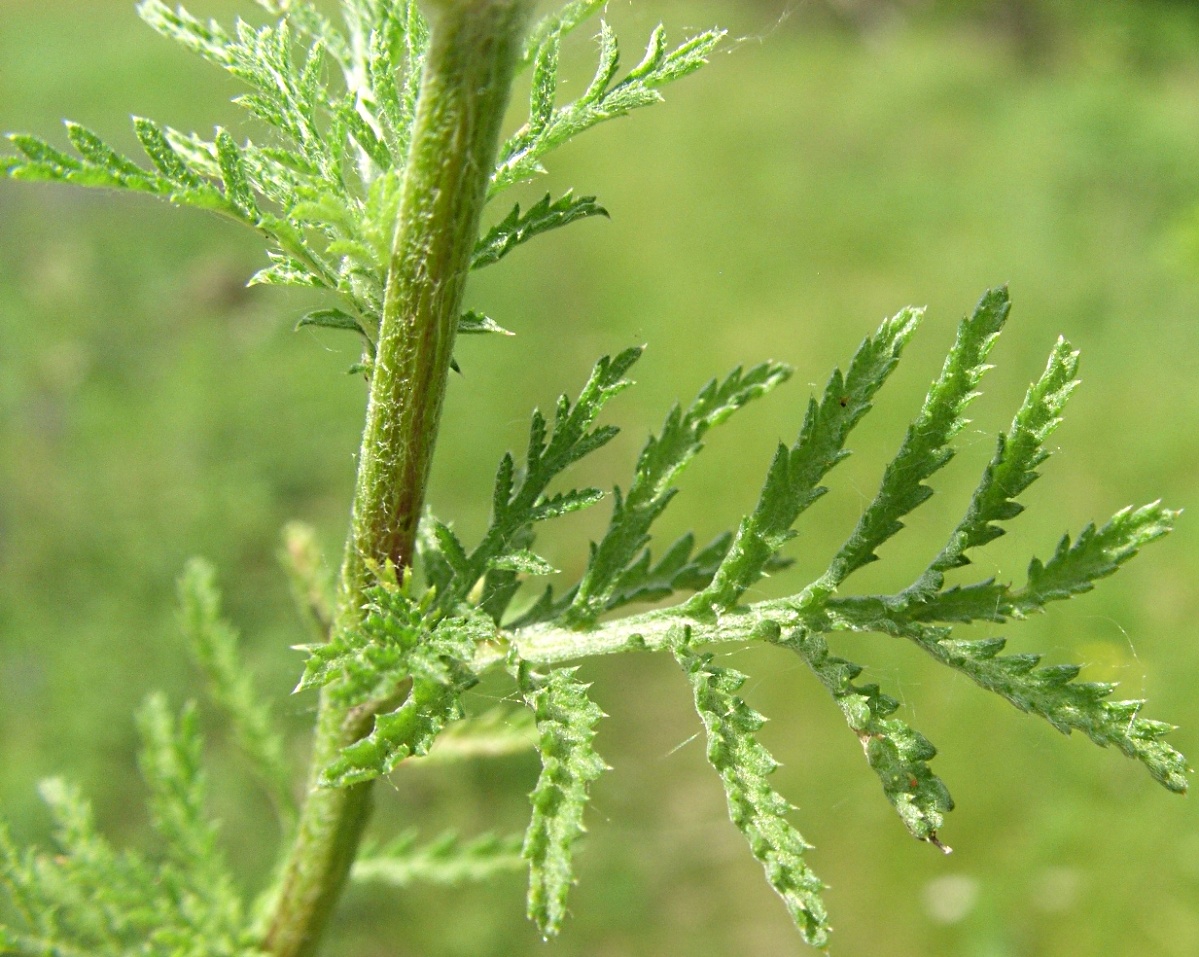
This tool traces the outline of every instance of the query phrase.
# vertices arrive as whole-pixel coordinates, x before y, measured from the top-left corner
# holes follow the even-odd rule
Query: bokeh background
[[[575,477],[581,484],[625,483],[636,450],[670,405],[734,365],[774,357],[797,367],[791,384],[714,435],[664,520],[662,533],[718,533],[751,507],[775,442],[794,438],[808,394],[882,317],[911,302],[930,306],[925,326],[792,550],[796,568],[763,584],[760,595],[793,591],[819,570],[866,503],[951,340],[954,325],[986,286],[1008,281],[1016,305],[959,456],[937,481],[939,493],[853,586],[864,590],[900,588],[944,540],[1003,428],[1059,333],[1083,350],[1083,385],[1054,444],[1060,448],[1009,534],[979,557],[975,573],[1020,577],[1030,553],[1047,554],[1063,532],[1158,496],[1190,511],[1174,534],[1095,592],[1007,630],[1014,649],[1089,664],[1088,677],[1121,681],[1124,695],[1150,697],[1149,715],[1182,724],[1174,743],[1199,753],[1199,539],[1193,517],[1199,496],[1199,3],[1148,1],[613,0],[608,9],[632,61],[660,18],[673,34],[722,23],[736,39],[660,106],[592,132],[551,158],[551,175],[520,198],[571,187],[597,195],[613,214],[536,241],[474,279],[469,297],[518,336],[461,343],[430,498],[467,539],[482,529],[495,462],[523,442],[529,410],[579,386],[597,355],[648,342],[635,388],[611,407],[625,433]],[[209,216],[81,190],[0,182],[0,807],[20,838],[43,841],[47,822],[34,794],[37,779],[59,773],[83,784],[115,841],[148,847],[130,713],[154,687],[179,701],[200,693],[173,620],[174,577],[193,553],[216,563],[249,658],[291,734],[299,770],[313,699],[292,695],[303,637],[275,560],[281,527],[292,517],[311,521],[332,560],[344,531],[364,395],[350,339],[290,329],[314,298],[242,285],[264,261],[253,235]],[[769,649],[727,649],[726,663],[751,673],[749,700],[773,718],[763,737],[784,764],[777,777],[829,889],[837,954],[992,957],[1188,957],[1199,952],[1199,822],[1192,800],[1168,795],[1131,761],[1058,734],[888,640],[850,638],[840,647],[904,703],[904,715],[942,749],[935,765],[959,802],[941,836],[957,850],[948,859],[906,837],[830,700],[798,661]],[[596,785],[571,921],[558,941],[544,945],[524,919],[520,875],[453,890],[350,891],[327,949],[337,955],[765,957],[804,950],[726,816],[719,781],[706,768],[686,685],[671,661],[628,656],[583,667],[607,713],[597,745],[614,769]],[[0,127],[62,138],[60,118],[75,118],[132,151],[131,112],[184,128],[253,131],[230,103],[234,82],[142,27],[127,0],[0,0]],[[519,830],[536,770],[532,757],[449,769],[404,768],[379,789],[378,839],[403,827]],[[246,886],[260,886],[277,841],[266,808],[210,716],[213,801]],[[576,571],[604,520],[602,508],[557,527],[541,546],[558,567]],[[570,49],[578,90],[594,53],[584,29]],[[192,9],[228,18],[232,0],[205,0]],[[505,691],[482,688],[479,707]]]

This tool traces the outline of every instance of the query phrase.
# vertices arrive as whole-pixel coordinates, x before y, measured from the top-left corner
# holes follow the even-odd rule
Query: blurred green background
[[[722,531],[752,505],[775,442],[794,438],[808,394],[882,317],[909,303],[929,305],[929,317],[827,497],[801,527],[794,570],[763,584],[760,595],[792,591],[820,570],[865,503],[950,342],[954,325],[986,286],[1009,281],[1016,308],[959,456],[937,482],[940,491],[854,587],[900,588],[942,542],[1005,425],[1059,332],[1083,350],[1083,385],[1055,442],[1060,448],[1011,533],[979,557],[975,572],[1019,578],[1030,553],[1047,554],[1063,532],[1156,497],[1189,510],[1177,533],[1092,594],[1007,630],[1014,649],[1089,664],[1088,677],[1121,681],[1124,695],[1150,698],[1149,716],[1181,723],[1175,745],[1199,754],[1196,507],[1199,487],[1199,3],[976,0],[972,2],[616,0],[608,7],[630,58],[660,18],[674,35],[718,22],[739,38],[657,107],[590,133],[552,158],[550,175],[521,198],[570,187],[597,194],[613,215],[534,242],[474,280],[468,296],[518,337],[461,343],[433,480],[432,505],[468,538],[482,529],[495,462],[523,442],[530,409],[580,385],[596,356],[645,341],[638,386],[611,407],[625,433],[576,478],[583,484],[625,483],[636,450],[673,402],[735,365],[775,357],[797,367],[791,384],[713,436],[659,533]],[[200,693],[174,624],[173,579],[192,553],[216,562],[250,659],[291,732],[300,769],[313,699],[289,695],[301,658],[287,647],[303,639],[275,561],[281,525],[297,516],[314,524],[332,561],[344,531],[364,395],[350,339],[289,329],[314,298],[242,286],[264,260],[253,236],[212,217],[80,190],[0,182],[0,807],[21,838],[45,838],[34,782],[58,772],[84,784],[116,840],[146,845],[130,713],[151,689],[165,687],[177,701]],[[830,700],[796,660],[769,649],[730,650],[726,663],[751,673],[749,700],[775,719],[764,733],[828,894],[840,955],[1190,957],[1199,952],[1199,824],[1191,800],[1169,796],[1128,760],[1056,733],[887,640],[851,638],[841,648],[904,703],[904,715],[942,749],[935,765],[960,805],[941,834],[957,851],[948,859],[906,837]],[[345,900],[327,952],[342,955],[765,957],[804,949],[726,816],[718,779],[706,769],[687,688],[672,662],[628,656],[583,667],[607,713],[597,745],[615,769],[596,785],[571,919],[560,940],[544,945],[524,919],[520,876],[450,891],[353,890]],[[60,118],[72,117],[133,150],[130,112],[186,128],[253,131],[229,102],[235,84],[142,26],[126,0],[4,0],[0,10],[0,128],[61,137]],[[536,766],[520,759],[450,770],[404,768],[380,788],[379,839],[412,820],[427,828],[519,830]],[[214,800],[240,874],[259,883],[275,848],[268,811],[211,719]],[[542,549],[558,567],[575,571],[605,519],[600,508],[557,527]],[[593,51],[584,30],[570,52],[583,83]],[[231,0],[211,0],[194,11],[229,16]]]

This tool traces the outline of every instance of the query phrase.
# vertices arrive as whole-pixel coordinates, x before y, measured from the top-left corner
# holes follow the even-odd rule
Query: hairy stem
[[[691,615],[680,606],[651,611],[604,623],[583,632],[557,626],[537,626],[497,634],[497,644],[482,647],[475,658],[474,667],[479,673],[506,661],[505,644],[514,647],[521,659],[535,665],[559,665],[580,659],[632,651],[661,651],[672,646],[685,629],[694,646],[715,642],[773,641],[787,631],[813,624],[797,611],[792,599],[772,599],[741,607],[717,617]]]
[[[356,628],[374,568],[410,566],[446,384],[463,293],[523,33],[533,0],[427,0],[431,33],[387,283],[334,628],[343,631]],[[347,712],[327,693],[322,696],[315,735],[309,789],[262,947],[275,957],[304,957],[313,953],[345,883],[370,811],[370,783],[339,789],[318,787],[319,774],[341,749],[370,732],[374,713]]]

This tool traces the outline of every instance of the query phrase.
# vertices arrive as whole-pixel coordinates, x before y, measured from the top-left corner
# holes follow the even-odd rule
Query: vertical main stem
[[[521,42],[533,0],[425,0],[430,36],[385,294],[334,629],[345,632],[358,626],[373,570],[391,563],[398,571],[411,565],[462,300]],[[306,957],[313,954],[344,886],[370,812],[371,782],[344,788],[321,788],[320,773],[342,749],[370,732],[374,713],[347,710],[328,693],[322,695],[315,734],[309,789],[262,947],[274,957]]]

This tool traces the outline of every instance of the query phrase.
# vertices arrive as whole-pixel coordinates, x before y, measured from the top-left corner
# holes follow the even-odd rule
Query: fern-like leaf
[[[570,626],[592,623],[612,605],[619,588],[626,594],[647,582],[638,582],[632,572],[635,562],[649,542],[649,529],[677,493],[673,483],[702,448],[702,439],[711,428],[722,423],[749,402],[768,393],[791,376],[789,367],[768,362],[747,371],[737,368],[722,382],[710,381],[686,410],[676,405],[669,414],[659,434],[650,438],[639,456],[632,483],[624,496],[616,488],[612,517],[605,535],[592,551],[590,561],[563,621]],[[666,558],[678,562],[678,552]],[[648,552],[644,557],[648,577]],[[659,567],[658,580],[664,577]]]
[[[997,637],[978,640],[953,640],[949,629],[905,620],[876,600],[847,600],[835,606],[836,627],[886,633],[910,639],[944,665],[962,673],[982,687],[997,694],[1022,711],[1040,716],[1065,735],[1077,730],[1102,747],[1112,746],[1145,765],[1153,777],[1170,791],[1185,792],[1188,787],[1186,758],[1163,740],[1174,726],[1138,717],[1144,701],[1106,701],[1117,685],[1103,682],[1074,682],[1082,666],[1069,664],[1038,667],[1042,657],[1037,654],[1001,655],[1007,640]]]
[[[521,852],[529,865],[528,915],[546,938],[557,935],[566,916],[566,899],[573,880],[573,849],[585,830],[582,820],[590,785],[607,767],[593,748],[594,728],[603,713],[586,695],[587,687],[576,679],[574,669],[560,669],[541,676],[522,663],[516,667],[517,682],[526,703],[535,715],[543,770],[531,796],[533,812]]]
[[[747,680],[744,674],[712,665],[712,656],[694,653],[684,639],[675,642],[673,652],[691,684],[695,705],[707,733],[707,757],[723,781],[731,820],[744,835],[752,853],[765,870],[767,880],[782,899],[805,941],[816,947],[825,947],[830,929],[821,893],[824,885],[809,868],[803,856],[810,847],[786,818],[792,807],[767,781],[778,764],[754,736],[766,720],[735,694]]]
[[[811,398],[800,434],[792,447],[779,446],[754,512],[742,521],[734,541],[709,586],[688,603],[690,612],[709,615],[713,609],[723,610],[733,607],[741,595],[761,577],[780,549],[794,535],[791,530],[799,515],[827,491],[820,483],[826,474],[849,454],[844,445],[852,429],[871,408],[874,397],[894,369],[904,348],[923,316],[920,310],[906,309],[884,321],[874,336],[864,339],[852,359],[845,375],[838,369],[831,375],[820,403]]]
[[[1095,582],[1114,573],[1124,563],[1136,555],[1141,547],[1160,538],[1172,530],[1174,521],[1179,513],[1165,508],[1158,501],[1135,509],[1128,507],[1118,512],[1098,531],[1093,524],[1083,529],[1073,543],[1068,535],[1062,538],[1052,557],[1044,563],[1034,558],[1029,565],[1026,586],[1013,596],[1012,605],[1014,613],[1023,614],[1040,609],[1050,601],[1061,600],[1092,589]]]
[[[435,621],[429,614],[429,597],[413,599],[410,580],[399,587],[378,586],[371,590],[365,616],[357,629],[349,632],[336,632],[329,641],[297,648],[309,654],[296,692],[337,683],[336,693],[351,707],[379,698],[388,698],[412,673],[412,659],[423,636],[434,627]]]
[[[954,805],[945,783],[929,769],[928,763],[936,754],[936,748],[921,734],[902,721],[891,717],[900,705],[897,700],[882,693],[878,685],[856,685],[852,682],[863,670],[861,666],[829,654],[826,640],[821,634],[799,631],[780,643],[797,652],[833,697],[862,746],[868,763],[879,778],[886,796],[911,834],[948,852],[937,836],[945,815]]]
[[[966,515],[953,532],[947,544],[921,577],[908,591],[911,596],[936,593],[943,586],[945,571],[968,564],[967,550],[982,546],[1005,533],[996,523],[1009,520],[1022,512],[1024,507],[1014,500],[1040,476],[1036,470],[1050,455],[1044,444],[1062,421],[1061,415],[1067,400],[1077,385],[1078,353],[1063,339],[1059,339],[1050,356],[1045,372],[1030,388],[1008,431],[999,437],[996,451],[971,499]]]
[[[79,154],[79,159],[59,150],[39,138],[25,134],[9,134],[8,139],[24,156],[5,158],[5,173],[17,180],[60,182],[84,186],[127,190],[169,196],[172,184],[159,175],[143,169],[126,157],[118,153],[93,132],[75,123],[67,122],[66,126],[69,139]]]
[[[243,750],[255,774],[261,779],[284,823],[293,820],[296,809],[291,789],[291,774],[284,756],[283,740],[271,716],[269,706],[259,691],[239,652],[237,633],[221,615],[219,592],[214,569],[206,562],[195,558],[188,564],[179,580],[180,621],[191,655],[207,679],[209,694],[228,719],[239,747]]]
[[[357,882],[383,884],[400,890],[418,883],[446,887],[488,880],[498,874],[522,869],[526,864],[521,852],[523,838],[520,834],[501,837],[489,833],[463,843],[454,832],[447,832],[425,844],[417,844],[417,831],[411,830],[377,852],[367,851],[356,860],[350,875]]]
[[[494,487],[490,527],[480,543],[468,554],[449,528],[434,521],[419,538],[419,554],[429,580],[437,589],[437,607],[446,611],[462,601],[481,579],[485,582],[480,606],[498,622],[519,585],[519,569],[505,568],[506,560],[529,549],[534,524],[592,505],[603,496],[597,489],[583,489],[547,496],[548,485],[569,466],[608,443],[619,431],[613,426],[592,427],[605,404],[631,384],[624,375],[642,353],[634,347],[613,358],[601,358],[575,403],[564,396],[559,399],[552,429],[539,410],[533,413],[525,465],[519,475],[512,455],[505,455],[498,469]]]
[[[949,443],[965,426],[964,410],[977,394],[976,387],[989,366],[986,361],[1011,308],[1006,288],[986,291],[971,315],[961,321],[956,339],[938,379],[932,384],[918,417],[910,427],[898,453],[887,466],[880,489],[860,519],[854,531],[836,555],[824,575],[806,591],[804,602],[818,603],[834,591],[855,570],[877,559],[875,550],[904,527],[901,519],[928,499],[933,490],[923,482],[950,461],[954,453]]]
[[[153,699],[141,715],[145,739],[142,766],[152,790],[152,819],[170,845],[166,861],[150,861],[135,853],[116,851],[96,830],[91,807],[78,790],[58,779],[45,780],[39,789],[51,813],[58,853],[52,855],[18,850],[0,825],[0,880],[24,926],[0,929],[5,954],[86,957],[96,954],[167,953],[181,957],[262,957],[244,919],[241,902],[212,842],[212,827],[201,817],[202,786],[197,764],[198,746],[193,718],[188,711],[177,726],[160,699]]]
[[[576,198],[569,192],[554,202],[549,194],[522,214],[519,204],[515,205],[508,215],[478,241],[472,261],[472,268],[478,269],[497,262],[518,246],[543,233],[566,226],[575,221],[595,216],[608,217],[608,212],[591,196]]]
[[[442,617],[431,614],[429,598],[416,602],[407,595],[412,583],[410,576],[403,587],[380,585],[368,591],[369,609],[358,632],[313,649],[301,688],[334,683],[333,693],[349,706],[367,707],[377,711],[370,734],[347,747],[320,775],[323,786],[343,787],[387,774],[407,757],[426,755],[440,731],[464,716],[460,698],[478,680],[471,666],[477,646],[495,635],[492,620],[478,612]],[[411,683],[403,703],[395,708],[393,700],[407,681]]]
[[[533,57],[533,92],[529,121],[505,143],[491,183],[491,195],[542,172],[541,159],[549,152],[597,124],[660,101],[659,88],[702,67],[725,34],[719,30],[706,31],[690,38],[672,51],[666,47],[664,29],[659,26],[652,35],[643,60],[620,81],[615,80],[619,59],[617,39],[606,23],[601,23],[599,63],[595,77],[582,96],[568,104],[554,109],[553,96],[556,87],[557,47],[563,32],[574,23],[572,15],[562,21],[550,22],[538,34],[538,44]],[[590,13],[595,4],[578,5],[579,14]]]
[[[215,854],[215,828],[203,816],[205,788],[200,764],[201,755],[195,708],[191,705],[185,708],[177,723],[168,708],[165,696],[160,693],[151,696],[138,714],[138,727],[143,743],[139,761],[142,773],[151,788],[150,805],[153,825],[165,842],[168,852],[183,872],[194,871],[197,877],[203,876]]]
[[[163,127],[146,118],[134,118],[134,130],[152,166],[144,168],[112,148],[91,130],[69,122],[67,131],[75,156],[26,133],[8,136],[19,155],[0,157],[0,173],[15,179],[54,181],[150,193],[174,204],[221,213],[255,230],[265,239],[270,265],[251,276],[250,283],[319,288],[337,293],[339,305],[307,315],[300,324],[356,330],[365,338],[366,355],[352,370],[370,375],[374,337],[381,314],[429,32],[416,1],[346,0],[343,30],[306,0],[258,0],[278,20],[259,27],[239,21],[229,28],[158,0],[140,0],[137,12],[152,29],[235,77],[248,88],[234,100],[268,128],[266,144],[238,141],[219,128],[212,139]],[[607,65],[580,101],[558,109],[558,49],[561,38],[599,9],[594,0],[575,0],[541,20],[530,36],[527,61],[535,66],[529,122],[510,144],[522,157],[515,169],[495,171],[496,182],[524,177],[542,154],[596,123],[658,99],[657,88],[699,67],[719,36],[711,31],[668,52],[656,31],[646,62],[616,83],[616,43],[606,31],[601,58]],[[533,236],[606,212],[592,197],[573,198],[569,193],[555,201],[543,200],[523,213],[517,208],[479,240],[475,266],[490,265]],[[500,331],[496,324],[466,321],[463,331]],[[492,605],[502,607],[513,583],[505,579]]]
[[[1154,502],[1138,508],[1128,507],[1118,512],[1099,529],[1090,523],[1072,542],[1070,535],[1063,536],[1051,558],[1045,562],[1033,557],[1029,565],[1026,584],[1019,589],[991,580],[945,590],[928,597],[908,591],[889,600],[897,607],[907,607],[906,602],[915,598],[907,613],[915,620],[929,622],[986,620],[1003,621],[1009,618],[1022,618],[1042,610],[1049,602],[1067,599],[1093,589],[1097,581],[1114,573],[1145,546],[1169,533],[1179,513]]]

